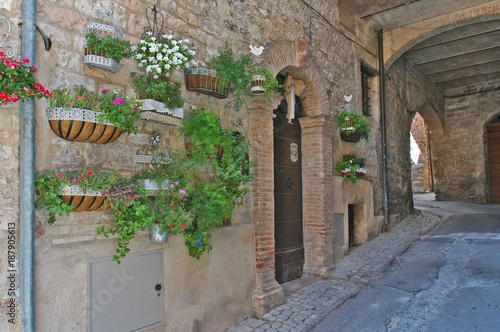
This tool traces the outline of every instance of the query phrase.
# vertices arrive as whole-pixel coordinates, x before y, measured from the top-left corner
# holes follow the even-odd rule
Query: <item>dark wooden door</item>
[[[500,122],[490,123],[487,127],[488,145],[489,176],[490,190],[490,203],[500,203]]]
[[[274,111],[277,116],[274,120],[274,167],[275,189],[274,193],[275,201],[275,234],[276,280],[280,283],[301,277],[304,263],[302,209],[301,144],[301,135],[300,126],[297,119],[293,119],[293,124],[287,124],[282,106]]]

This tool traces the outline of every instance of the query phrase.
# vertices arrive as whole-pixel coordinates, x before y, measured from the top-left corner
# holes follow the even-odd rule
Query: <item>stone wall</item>
[[[388,70],[386,84],[387,153],[388,185],[388,194],[389,212],[391,216],[391,223],[400,221],[413,211],[413,203],[411,179],[410,134],[412,120],[416,112],[427,115],[430,109],[438,115],[443,114],[442,99],[442,91],[402,57],[395,62]]]
[[[446,129],[445,136],[433,143],[436,183],[436,199],[462,202],[479,203],[488,203],[488,187],[486,146],[487,142],[486,125],[496,116],[500,113],[500,91],[490,91],[467,96],[445,99],[446,119]]]
[[[325,154],[316,162],[309,159],[311,171],[318,166],[325,181],[316,182],[310,173],[307,191],[310,199],[319,197],[322,206],[309,208],[311,231],[321,233],[326,229],[329,236],[322,238],[320,256],[314,256],[309,252],[312,274],[320,270],[324,273],[333,267],[332,213],[345,213],[350,199],[367,206],[368,223],[363,242],[377,234],[379,227],[372,223],[372,205],[381,206],[380,197],[372,198],[373,192],[378,193],[379,111],[375,109],[371,121],[373,129],[370,141],[353,144],[340,142],[338,130],[333,130],[329,116],[332,107],[342,104],[344,95],[353,94],[352,108],[361,109],[360,63],[376,69],[376,37],[353,16],[340,15],[340,9],[331,1],[324,0],[315,2],[309,14],[309,5],[302,1],[241,1],[161,0],[155,5],[167,14],[164,31],[178,38],[189,38],[196,52],[195,60],[206,62],[226,41],[236,50],[246,52],[249,44],[272,46],[282,41],[301,42],[311,47],[298,72],[308,82],[304,104],[308,116],[317,116],[326,123],[321,136],[326,149],[320,150],[311,139],[312,151]],[[274,259],[272,214],[275,208],[263,200],[266,210],[257,211],[261,193],[272,192],[272,165],[258,164],[253,171],[257,178],[244,205],[233,214],[233,226],[216,231],[212,239],[214,251],[204,255],[199,262],[188,256],[180,236],[173,236],[165,246],[151,244],[144,232],[131,242],[132,252],[164,249],[165,270],[183,268],[181,275],[165,272],[165,325],[157,331],[181,331],[199,328],[204,331],[218,331],[252,312],[262,313],[278,303],[283,297],[282,287],[273,282]],[[69,217],[59,217],[53,226],[47,226],[47,213],[40,211],[35,215],[36,233],[35,248],[37,328],[41,330],[73,329],[83,332],[86,322],[86,262],[90,259],[112,255],[116,240],[96,236],[95,227],[110,224],[110,212],[74,213]],[[60,86],[84,85],[95,91],[105,89],[125,92],[129,96],[135,96],[129,74],[140,71],[135,60],[121,60],[121,71],[114,74],[83,65],[84,27],[99,10],[106,9],[122,28],[123,38],[137,44],[147,20],[144,11],[151,2],[143,0],[89,1],[85,0],[37,0],[37,24],[53,41],[51,52],[44,51],[41,37],[37,33],[37,79],[50,90]],[[49,128],[45,113],[47,102],[39,99],[36,103],[36,171],[87,167],[100,170],[117,169],[122,175],[132,175],[132,155],[135,145],[146,143],[152,133],[159,132],[164,142],[174,148],[183,148],[183,141],[176,128],[139,120],[140,132],[135,135],[123,135],[116,141],[107,145],[68,142],[57,137]],[[19,105],[2,108],[0,115],[0,210],[1,222],[0,245],[4,253],[7,244],[8,223],[12,222],[19,228]],[[263,162],[269,161],[269,155],[258,155],[271,144],[258,126],[251,127],[250,121],[271,121],[271,117],[261,120],[258,114],[251,114],[249,103],[236,111],[231,98],[222,100],[182,90],[186,110],[211,107],[220,117],[224,128],[232,127],[240,131],[248,138],[254,138],[251,155]],[[343,185],[332,169],[342,153],[356,152],[368,159],[368,175],[360,191]],[[21,17],[21,0],[6,0],[0,6],[0,13],[11,19],[13,30],[7,42],[19,51],[21,35],[17,25]],[[293,64],[284,65],[277,49],[276,55],[265,60],[273,72],[292,70]],[[19,324],[12,325],[0,319],[0,331],[19,331]],[[174,294],[190,288],[195,295],[186,302]],[[335,196],[341,197],[344,190],[349,198],[334,209]],[[173,81],[183,82],[183,72],[173,72]],[[2,283],[0,297],[4,304],[8,286]],[[4,263],[0,267],[0,278],[6,279],[6,267]],[[264,219],[267,224],[263,232],[255,231]],[[268,301],[264,298],[274,291],[277,295],[276,299]],[[191,277],[198,274],[203,275],[204,280]],[[260,107],[272,111],[272,105]],[[316,243],[309,243],[309,248],[316,248]],[[264,285],[268,280],[272,287]],[[2,304],[2,312],[8,309]]]
[[[417,163],[412,159],[411,175],[413,192],[421,193],[426,192],[430,192],[433,190],[431,170],[432,170],[431,165],[429,141],[428,128],[421,115],[417,113],[414,118],[411,127],[411,133],[418,147],[420,152]]]

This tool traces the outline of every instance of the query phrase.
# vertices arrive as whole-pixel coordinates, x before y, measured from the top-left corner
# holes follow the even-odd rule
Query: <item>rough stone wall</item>
[[[398,222],[404,218],[413,211],[413,203],[411,179],[410,138],[411,123],[415,113],[424,108],[431,108],[438,114],[442,114],[442,93],[439,88],[403,58],[399,58],[387,71],[386,90],[387,147],[388,193],[389,212],[391,216],[391,223]]]
[[[361,109],[360,62],[376,67],[375,35],[371,33],[353,17],[343,15],[339,22],[339,9],[332,1],[322,0],[313,4],[311,30],[309,35],[309,6],[302,1],[243,1],[159,0],[156,7],[167,13],[165,31],[179,38],[190,38],[198,60],[207,61],[227,40],[235,50],[246,52],[248,44],[260,45],[279,40],[304,41],[311,43],[311,61],[320,69],[314,79],[325,84],[326,95],[316,105],[340,105],[345,94],[353,94],[353,107]],[[108,212],[74,213],[69,217],[59,218],[53,226],[47,226],[47,213],[41,211],[36,214],[36,238],[35,245],[37,326],[42,330],[70,329],[85,330],[86,277],[85,268],[87,259],[112,255],[115,241],[96,236],[95,227],[110,224],[111,216]],[[233,214],[233,227],[218,232],[242,238],[231,250],[220,250],[228,240],[216,235],[211,241],[216,249],[198,262],[187,256],[183,246],[173,248],[183,241],[181,236],[174,236],[165,247],[150,244],[146,233],[142,233],[130,244],[133,251],[164,248],[166,269],[182,266],[187,277],[202,272],[210,281],[218,278],[228,280],[224,287],[232,289],[237,296],[226,298],[202,292],[205,286],[190,278],[176,279],[168,294],[173,295],[176,290],[190,288],[204,299],[192,307],[191,315],[182,314],[178,321],[174,320],[182,303],[168,302],[174,296],[166,296],[165,327],[156,330],[180,331],[193,329],[189,325],[195,317],[204,331],[219,330],[251,312],[250,288],[254,283],[255,263],[253,237],[249,194],[244,205]],[[104,89],[122,91],[129,96],[135,96],[129,73],[140,71],[135,60],[121,60],[121,71],[114,74],[83,65],[84,28],[93,14],[104,8],[119,22],[125,39],[137,45],[143,28],[147,23],[144,11],[151,1],[141,0],[92,1],[84,0],[42,0],[37,2],[37,24],[53,41],[51,52],[44,52],[41,38],[37,33],[37,79],[48,88],[78,84],[97,91]],[[68,142],[56,137],[49,127],[45,116],[46,100],[38,100],[36,104],[36,170],[81,168],[85,166],[95,169],[116,169],[124,175],[132,175],[132,153],[135,145],[146,143],[151,133],[160,132],[162,139],[173,148],[183,148],[183,139],[177,137],[178,129],[143,121],[139,122],[140,130],[137,135],[123,135],[116,141],[107,145]],[[0,208],[1,222],[0,245],[4,253],[7,243],[7,225],[11,220],[19,228],[19,160],[19,104],[2,109],[0,113]],[[249,137],[249,117],[246,105],[235,111],[231,98],[222,100],[183,90],[186,111],[202,107],[214,109],[221,117],[223,128],[233,127]],[[334,151],[343,146],[345,153],[364,150],[364,156],[368,159],[369,179],[374,180],[377,176],[376,148],[379,144],[377,131],[379,115],[375,113],[371,120],[374,127],[371,142],[351,146],[333,142]],[[0,3],[0,13],[11,19],[13,30],[7,43],[20,51],[21,32],[17,25],[21,17],[21,0],[7,0]],[[219,303],[230,301],[235,305],[235,311],[214,313],[205,309],[216,304],[205,305],[210,298],[218,299]],[[19,325],[9,325],[2,318],[0,325],[1,331],[19,331]],[[231,253],[241,258],[240,264],[224,265]],[[52,307],[60,308],[72,322],[59,320],[61,312],[50,311]],[[316,114],[330,115],[330,107],[322,106],[315,110]],[[76,297],[48,296],[55,291],[62,294],[77,293]],[[172,80],[181,82],[184,74],[175,71]],[[229,279],[222,275],[235,269],[240,272]],[[2,263],[0,277],[5,281],[7,268]],[[332,187],[333,193],[344,190],[340,184]],[[0,288],[2,301],[7,291],[4,284]],[[335,154],[330,151],[333,167],[337,161]],[[324,211],[324,215],[331,217],[333,211]],[[369,197],[361,201],[372,205]],[[312,102],[311,98],[304,101],[305,106]],[[165,283],[172,277],[165,273]],[[258,149],[259,141],[251,143]],[[216,320],[218,325],[210,326]]]
[[[493,118],[499,114],[500,91],[491,91],[463,97],[445,99],[446,119],[446,127],[445,136],[433,145],[436,181],[435,188],[437,200],[443,200],[476,203],[486,203],[488,199],[488,186],[486,146],[487,142],[486,126]]]
[[[427,127],[421,115],[417,113],[414,118],[411,127],[411,133],[417,144],[420,152],[416,165],[413,160],[411,170],[412,188],[413,192],[418,192],[420,193],[432,191],[432,180],[430,162],[431,162],[429,152],[429,137],[427,131]]]

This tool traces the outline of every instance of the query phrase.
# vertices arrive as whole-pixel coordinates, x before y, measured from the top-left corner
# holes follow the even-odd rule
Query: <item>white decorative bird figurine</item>
[[[264,46],[256,47],[258,46],[250,45],[249,48],[250,48],[250,52],[255,55],[258,56],[262,54],[264,49]]]

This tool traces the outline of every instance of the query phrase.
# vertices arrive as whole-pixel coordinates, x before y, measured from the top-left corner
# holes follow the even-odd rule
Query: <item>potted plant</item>
[[[38,83],[35,78],[35,74],[37,70],[34,66],[28,66],[29,60],[25,59],[21,61],[17,59],[7,56],[2,52],[0,52],[0,107],[11,102],[24,101],[35,98],[51,98],[52,94],[44,88],[42,84]]]
[[[136,75],[133,81],[135,86],[138,97],[143,100],[143,111],[141,118],[169,124],[173,124],[180,125],[183,114],[182,106],[184,102],[181,96],[181,84],[170,82],[169,75],[171,70],[181,69],[189,67],[192,63],[195,52],[189,49],[189,39],[179,40],[175,39],[172,35],[167,34],[155,36],[152,32],[146,32],[139,43],[137,53],[135,57],[139,64],[139,67],[145,68],[146,74]]]
[[[337,162],[336,167],[336,171],[341,174],[345,181],[349,181],[356,184],[358,177],[363,177],[366,172],[365,166],[366,160],[365,158],[357,157],[356,155],[346,154],[342,156],[342,161]]]
[[[181,83],[171,83],[168,77],[162,76],[155,79],[151,73],[149,74],[143,74],[135,75],[133,81],[138,99],[141,99],[142,103],[141,119],[154,121],[160,123],[180,126],[182,124],[183,112],[182,108],[184,101],[181,95]]]
[[[194,67],[186,71],[186,86],[187,90],[208,94],[220,98],[226,98],[230,89],[231,93],[232,91],[236,109],[241,106],[245,97],[249,96],[248,88],[251,84],[254,88],[253,91],[266,93],[270,99],[271,95],[275,93],[279,85],[275,77],[264,67],[253,61],[249,54],[236,55],[226,42],[224,47],[219,50],[219,54],[208,62],[208,68],[202,67]]]
[[[99,96],[82,86],[76,86],[71,89],[61,88],[54,90],[53,97],[49,102],[49,107],[46,112],[52,130],[60,137],[70,141],[96,143],[102,144],[111,142],[115,140],[120,136],[122,132],[137,132],[138,128],[134,125],[140,116],[140,103],[115,92],[109,92],[103,88]]]
[[[112,172],[98,172],[84,169],[85,170],[37,172],[35,176],[35,188],[37,197],[36,208],[40,209],[45,208],[49,213],[49,225],[55,221],[55,215],[68,215],[72,212],[91,211],[99,211],[109,207],[114,213],[112,226],[108,227],[102,226],[98,228],[97,234],[102,234],[107,237],[111,234],[118,234],[118,247],[113,260],[117,262],[129,252],[128,245],[138,230],[148,228],[153,222],[153,217],[149,209],[150,202],[143,186],[134,179],[119,176],[116,170]],[[99,206],[99,208],[84,209],[83,206]],[[97,196],[101,203],[95,203]]]
[[[119,62],[124,58],[132,58],[135,53],[135,48],[130,42],[117,37],[114,37],[110,34],[100,37],[98,33],[92,32],[87,34],[86,33],[85,55],[84,53],[83,63],[92,66],[112,72],[118,72],[120,68]]]
[[[362,115],[354,110],[350,110],[346,107],[337,114],[332,115],[338,119],[337,127],[341,128],[341,138],[342,140],[355,143],[358,142],[361,137],[367,140],[369,139],[369,134],[371,129],[370,125],[368,121],[369,118]]]

